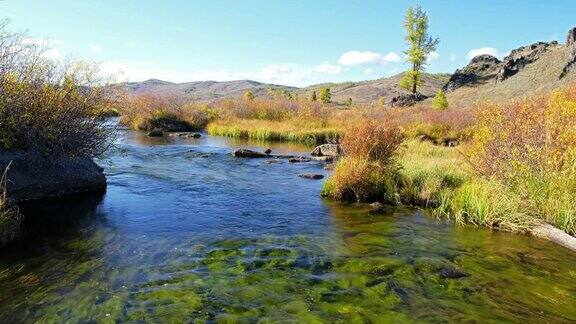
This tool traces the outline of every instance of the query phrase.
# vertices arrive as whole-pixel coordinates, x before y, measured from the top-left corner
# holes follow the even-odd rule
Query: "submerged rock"
[[[322,156],[335,157],[339,156],[342,154],[342,150],[339,144],[323,144],[314,148],[311,152],[311,156],[324,157]]]
[[[161,129],[155,129],[147,133],[147,136],[152,137],[163,137],[164,135],[164,131]]]
[[[375,202],[370,204],[371,210],[368,212],[371,214],[376,214],[381,213],[385,211],[385,205],[379,202]]]
[[[235,157],[255,158],[262,158],[269,157],[269,155],[268,154],[252,150],[246,149],[237,149],[231,154]]]
[[[28,200],[59,196],[92,191],[104,191],[106,187],[106,179],[102,168],[88,158],[82,158],[54,157],[48,158],[41,154],[19,151],[14,152],[0,152],[0,169],[4,170],[9,163],[10,167],[7,176],[7,192],[8,198],[16,202]]]
[[[458,279],[466,277],[470,276],[469,275],[455,268],[449,267],[445,267],[440,269],[438,273],[441,279]]]
[[[318,174],[313,174],[308,173],[304,174],[300,174],[298,175],[299,177],[314,180],[319,180],[324,178],[324,175]]]
[[[280,163],[278,164],[282,163],[282,161],[278,159],[274,159],[270,160],[267,160],[262,163],[267,164],[273,164]]]
[[[200,133],[192,132],[181,132],[177,133],[171,133],[170,136],[178,137],[195,138],[200,138],[201,136],[201,134]]]

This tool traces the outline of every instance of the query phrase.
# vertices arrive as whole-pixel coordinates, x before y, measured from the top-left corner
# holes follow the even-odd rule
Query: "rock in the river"
[[[268,154],[251,150],[247,149],[237,149],[231,154],[236,157],[253,158],[264,158],[269,156]]]
[[[298,175],[299,177],[314,180],[319,180],[324,178],[324,175],[318,174],[314,174],[307,173],[303,174],[300,174]]]
[[[267,160],[262,163],[267,164],[273,164],[280,163],[278,164],[282,163],[281,160],[277,159],[273,159],[271,160]]]
[[[323,144],[316,147],[311,151],[311,155],[314,156],[329,156],[336,157],[341,155],[342,154],[342,150],[339,144]]]
[[[466,277],[470,276],[469,275],[455,268],[449,267],[444,267],[439,270],[438,275],[439,273],[440,278],[445,279],[458,279]]]
[[[170,136],[178,137],[195,138],[200,138],[201,136],[201,134],[200,133],[192,132],[180,132],[176,133],[171,133]]]
[[[371,210],[368,212],[371,214],[376,214],[384,212],[386,206],[379,202],[375,202],[370,204]]]
[[[324,165],[324,170],[334,170],[335,164],[336,163],[328,163]]]
[[[264,153],[269,155],[270,154],[272,153],[272,150],[269,148],[265,150]]]
[[[163,137],[164,135],[164,131],[161,129],[155,129],[147,133],[147,136],[152,137]]]
[[[54,157],[48,158],[41,154],[19,151],[13,152],[0,152],[0,170],[4,170],[11,161],[10,169],[7,174],[7,194],[9,199],[17,202],[21,201],[66,195],[84,192],[103,192],[106,188],[106,179],[102,168],[88,158],[82,158]]]
[[[302,157],[293,157],[288,159],[288,162],[292,163],[307,162],[311,161],[311,159],[310,158]]]

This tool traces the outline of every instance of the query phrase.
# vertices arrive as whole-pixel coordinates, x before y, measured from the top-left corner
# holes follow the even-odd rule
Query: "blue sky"
[[[493,1],[349,1],[148,1],[124,0],[120,1],[38,0],[0,0],[0,17],[11,18],[10,29],[26,29],[36,42],[50,45],[49,57],[62,58],[70,55],[100,62],[104,73],[114,73],[118,80],[138,81],[153,78],[175,81],[254,79],[259,81],[300,86],[322,82],[374,79],[395,74],[406,69],[402,52],[405,48],[402,21],[407,6],[419,4],[427,11],[430,19],[430,33],[440,38],[440,45],[429,65],[430,72],[451,72],[467,63],[471,55],[487,52],[502,56],[513,48],[537,41],[559,40],[563,42],[568,29],[576,25],[574,0],[544,1],[525,0]]]

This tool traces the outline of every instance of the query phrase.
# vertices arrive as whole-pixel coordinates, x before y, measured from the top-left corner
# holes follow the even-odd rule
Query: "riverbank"
[[[570,127],[576,120],[576,87],[558,90],[547,97],[502,105],[487,105],[479,107],[477,121],[473,127],[471,139],[454,148],[431,145],[425,137],[421,142],[409,139],[400,145],[396,138],[402,135],[402,130],[392,121],[366,121],[364,126],[354,126],[344,135],[343,148],[345,152],[353,152],[339,161],[332,176],[325,184],[323,194],[334,199],[370,202],[379,201],[394,204],[404,204],[431,207],[438,216],[451,218],[462,223],[467,223],[516,232],[530,232],[534,227],[550,224],[573,236],[576,234],[576,177],[574,171],[576,164],[576,132]]]
[[[547,241],[469,226],[457,226],[450,220],[437,218],[426,209],[388,206],[375,215],[367,204],[338,202],[319,198],[322,182],[297,177],[302,173],[331,174],[322,169],[323,162],[290,163],[285,160],[270,164],[261,159],[238,158],[229,154],[239,147],[261,151],[268,149],[279,155],[308,156],[309,147],[295,143],[253,141],[204,135],[200,138],[175,137],[149,138],[145,132],[119,130],[117,144],[99,162],[105,169],[109,186],[105,195],[53,201],[21,209],[26,214],[26,237],[0,252],[0,321],[9,323],[26,321],[47,322],[84,322],[105,319],[121,322],[186,322],[192,318],[216,321],[254,322],[264,318],[274,322],[291,321],[351,322],[368,318],[375,322],[393,318],[399,321],[416,322],[447,319],[473,321],[478,319],[518,321],[528,317],[542,321],[568,321],[576,318],[573,298],[576,255]]]

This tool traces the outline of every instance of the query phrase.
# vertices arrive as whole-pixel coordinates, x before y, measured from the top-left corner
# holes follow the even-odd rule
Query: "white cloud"
[[[343,68],[339,65],[333,65],[327,62],[325,62],[321,64],[317,66],[316,65],[315,71],[326,74],[337,74],[341,73],[342,69]]]
[[[284,78],[289,75],[293,72],[292,68],[286,65],[272,64],[265,67],[264,68],[261,73],[264,78],[271,80],[279,80]]]
[[[90,45],[89,47],[90,51],[95,52],[101,52],[102,50],[102,46],[100,45]]]
[[[440,56],[438,52],[432,51],[431,53],[430,51],[428,58],[430,59],[428,60],[433,60],[439,58],[439,56]]]
[[[261,69],[252,71],[240,71],[224,69],[214,70],[197,70],[182,68],[164,68],[160,62],[112,61],[100,63],[100,69],[102,76],[108,77],[112,76],[115,82],[132,81],[141,81],[153,78],[175,82],[203,81],[207,80],[218,81],[226,81],[248,79],[262,82],[286,85],[301,86],[316,83],[332,81],[328,74],[318,71],[318,66],[306,66],[291,64],[272,64],[265,66]]]
[[[468,59],[470,59],[470,60],[479,55],[486,54],[488,54],[499,58],[502,56],[501,55],[497,49],[492,47],[483,47],[479,48],[470,50],[467,54]]]
[[[373,69],[372,68],[368,68],[363,71],[365,74],[371,74],[373,73]]]
[[[348,66],[366,64],[378,64],[376,63],[384,64],[390,62],[397,62],[401,59],[399,55],[394,52],[390,52],[384,55],[375,52],[367,51],[360,52],[360,51],[353,50],[345,53],[341,55],[338,62],[342,65]]]
[[[389,52],[391,53],[386,54],[383,59],[386,62],[398,62],[402,59],[401,58],[398,54],[394,52]]]

